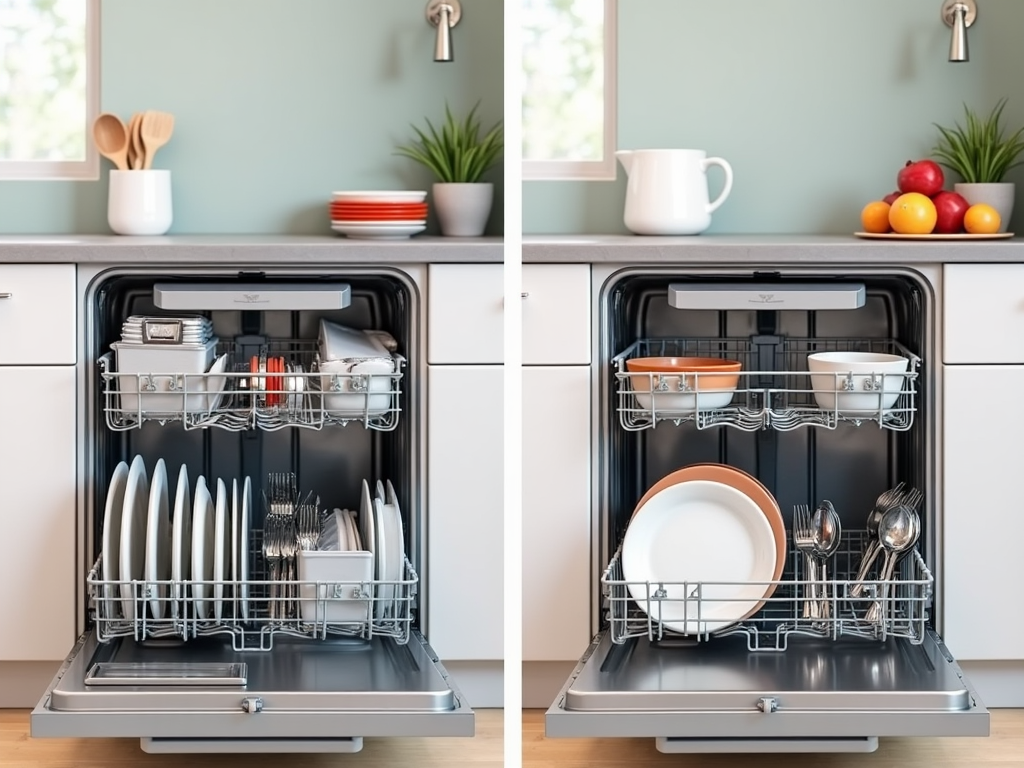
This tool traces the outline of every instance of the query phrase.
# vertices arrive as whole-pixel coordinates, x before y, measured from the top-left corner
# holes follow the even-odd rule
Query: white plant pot
[[[1001,220],[999,232],[1004,233],[1008,231],[1013,210],[1015,193],[1015,184],[1011,182],[1002,182],[998,183],[956,183],[953,190],[961,195],[972,205],[978,203],[985,203],[993,207],[999,212]]]
[[[108,198],[108,224],[117,235],[162,235],[168,231],[173,221],[173,214],[170,170],[163,169],[151,170],[110,171]]]
[[[483,234],[491,210],[493,199],[493,183],[435,183],[432,188],[434,207],[438,217],[442,234],[448,236],[475,237]]]

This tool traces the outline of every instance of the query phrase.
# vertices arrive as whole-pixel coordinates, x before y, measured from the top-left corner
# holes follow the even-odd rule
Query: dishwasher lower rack
[[[749,651],[786,651],[790,635],[802,635],[836,640],[851,637],[880,641],[890,638],[905,638],[915,645],[924,642],[934,590],[934,578],[916,547],[899,561],[891,580],[866,579],[859,594],[854,590],[856,573],[869,538],[866,532],[845,533],[843,544],[828,562],[826,582],[810,582],[806,577],[803,554],[792,547],[779,581],[751,582],[629,582],[624,577],[620,547],[602,575],[603,606],[612,641],[620,644],[633,637],[670,644],[712,642],[718,636],[745,635]],[[725,606],[737,603],[737,597],[715,599],[714,592],[750,586],[762,594],[774,585],[775,589],[751,615],[732,625],[713,617],[736,614]],[[829,608],[824,618],[811,618],[804,615],[813,590],[824,584]],[[880,572],[881,556],[874,570]],[[874,620],[867,620],[871,610]],[[744,605],[753,601],[743,598]]]
[[[854,424],[873,423],[888,430],[908,431],[913,425],[921,359],[894,339],[834,338],[793,338],[775,335],[743,338],[663,338],[638,340],[612,360],[615,406],[621,426],[628,431],[641,431],[665,423],[676,425],[692,422],[699,430],[724,425],[746,431],[769,429],[784,431],[805,427],[836,428],[841,421]],[[644,357],[702,357],[740,362],[735,387],[722,382],[722,372],[653,373],[628,371],[627,360]],[[809,372],[808,354],[849,352],[906,357],[906,370],[898,374],[888,370]]]
[[[101,555],[87,577],[91,613],[100,643],[123,637],[145,640],[186,641],[205,636],[227,635],[236,651],[272,651],[275,637],[286,636],[318,640],[341,636],[366,639],[381,636],[393,638],[398,644],[407,644],[412,632],[419,578],[408,558],[404,558],[401,577],[395,580],[344,577],[321,580],[269,579],[269,567],[261,555],[261,532],[253,530],[253,568],[246,580],[103,580]],[[316,553],[365,556],[367,574],[372,574],[372,552],[350,552],[342,553]]]
[[[297,340],[275,340],[258,347],[241,347],[230,341],[217,345],[217,360],[207,373],[159,370],[159,348],[154,346],[153,370],[117,371],[114,354],[106,353],[98,359],[103,411],[108,428],[117,432],[140,428],[147,420],[161,423],[180,422],[186,430],[214,427],[231,431],[262,430],[271,431],[291,427],[319,430],[327,426],[355,423],[376,431],[393,431],[398,425],[401,412],[401,386],[406,360],[401,356],[320,362],[316,342]],[[287,367],[283,372],[267,372],[267,359],[282,359]],[[250,368],[255,360],[261,372],[254,375]]]

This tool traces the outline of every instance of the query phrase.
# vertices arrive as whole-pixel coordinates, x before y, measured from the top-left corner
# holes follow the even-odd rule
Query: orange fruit
[[[964,216],[964,229],[971,234],[993,234],[998,232],[1001,225],[1001,217],[997,210],[988,204],[978,203],[969,207]]]
[[[911,192],[902,195],[895,200],[890,207],[889,214],[889,222],[894,232],[902,234],[930,234],[934,229],[937,219],[937,212],[934,204],[930,198],[921,193]]]
[[[891,229],[889,221],[889,216],[890,204],[883,201],[871,201],[862,209],[861,216],[861,222],[863,231],[870,233],[888,233]]]

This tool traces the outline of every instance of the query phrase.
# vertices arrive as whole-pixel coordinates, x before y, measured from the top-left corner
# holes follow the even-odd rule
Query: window
[[[91,138],[91,126],[98,112],[99,92],[99,0],[0,0],[0,179],[97,179],[99,175],[99,157]]]
[[[522,0],[523,64],[522,126],[524,179],[615,179],[615,34],[616,0]]]

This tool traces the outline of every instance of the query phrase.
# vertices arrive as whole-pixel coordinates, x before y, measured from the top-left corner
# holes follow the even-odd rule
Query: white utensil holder
[[[333,625],[368,623],[372,617],[373,553],[366,551],[298,551],[297,556],[297,572],[299,584],[299,615],[302,622]]]
[[[173,221],[171,182],[171,172],[165,169],[149,170],[110,171],[108,202],[108,224],[115,233],[123,235],[162,235],[168,231]]]

